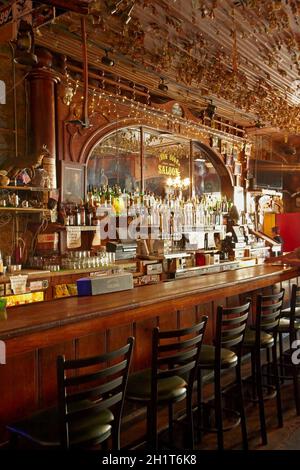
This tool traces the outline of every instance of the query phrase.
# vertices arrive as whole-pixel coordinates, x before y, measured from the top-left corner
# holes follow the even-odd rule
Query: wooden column
[[[48,171],[52,188],[56,188],[56,86],[59,81],[57,74],[52,69],[52,54],[45,50],[39,50],[37,53],[39,61],[37,66],[29,73],[27,79],[29,87],[29,95],[30,99],[29,106],[30,132],[30,145],[31,153],[38,156],[43,146],[46,145],[51,155],[50,158],[44,156],[43,165],[44,169]]]

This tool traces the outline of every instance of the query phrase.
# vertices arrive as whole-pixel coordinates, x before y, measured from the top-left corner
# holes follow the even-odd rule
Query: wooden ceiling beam
[[[52,6],[63,9],[67,11],[71,11],[80,14],[84,15],[88,14],[88,6],[90,2],[90,0],[71,0],[73,1],[67,0],[41,0],[41,2],[40,3]]]

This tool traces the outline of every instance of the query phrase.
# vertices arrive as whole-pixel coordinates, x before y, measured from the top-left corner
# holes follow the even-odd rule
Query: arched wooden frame
[[[202,148],[206,154],[208,158],[213,165],[221,181],[221,186],[222,194],[227,196],[229,199],[233,200],[234,186],[234,179],[232,173],[224,163],[221,155],[213,149],[205,144],[201,142],[197,141],[198,146]]]
[[[95,132],[85,144],[81,150],[80,159],[81,162],[87,164],[94,150],[105,138],[122,129],[129,127],[134,127],[141,130],[141,150],[140,154],[141,172],[141,178],[142,186],[144,183],[143,170],[144,148],[143,130],[146,129],[152,130],[156,132],[164,132],[167,130],[161,129],[153,129],[148,125],[142,123],[139,125],[134,121],[125,120],[127,121],[119,122],[116,126],[116,123],[111,123],[104,127],[95,131]],[[211,163],[212,163],[221,181],[221,186],[222,194],[231,199],[233,198],[233,193],[234,181],[233,176],[229,169],[225,165],[221,155],[213,149],[204,143],[197,140],[198,145],[204,150]],[[174,135],[174,137],[186,138],[187,142],[190,142],[190,178],[193,183],[193,150],[192,152],[193,139],[183,136],[170,133],[170,136]]]

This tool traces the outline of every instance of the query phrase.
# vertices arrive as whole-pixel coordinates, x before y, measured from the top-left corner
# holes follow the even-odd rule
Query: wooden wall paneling
[[[163,316],[157,317],[157,323],[160,329],[163,330],[167,330],[176,329],[180,327],[181,327],[179,323],[179,317],[181,312],[177,311],[173,312],[171,312]]]
[[[99,355],[104,354],[107,350],[107,333],[104,329],[104,331],[86,335],[75,340],[75,359],[90,357]],[[99,365],[91,366],[83,369],[79,372],[78,370],[77,376],[80,373],[92,373],[99,370]],[[83,383],[80,387],[80,389],[90,388],[94,384],[89,383],[85,385]],[[107,363],[105,361],[100,367],[101,368],[107,367]],[[94,387],[97,383],[95,380]]]
[[[132,370],[138,370],[143,369],[150,366],[151,362],[152,340],[152,332],[154,327],[158,326],[157,317],[145,320],[137,321],[134,325],[134,335],[136,339],[134,354],[134,358]]]
[[[107,348],[106,331],[101,331],[103,332],[99,332],[87,335],[81,337],[76,339],[75,344],[75,358],[84,358],[97,355],[100,355],[106,352]]]
[[[133,336],[133,324],[129,324],[117,327],[107,330],[107,343],[106,341],[107,348],[107,352],[115,350],[120,348],[124,346],[127,342],[128,337]],[[114,361],[111,361],[112,365]],[[133,363],[132,366],[133,368]]]
[[[50,406],[56,403],[57,397],[56,361],[58,355],[65,355],[67,359],[75,358],[75,340],[74,340],[38,350],[38,389],[39,395],[38,399],[40,408]]]
[[[239,295],[235,295],[226,298],[226,307],[232,307],[236,306],[240,304],[240,297]]]
[[[7,359],[6,365],[0,365],[0,401],[6,406],[1,406],[0,421],[0,442],[7,440],[8,434],[5,429],[6,424],[14,421],[22,416],[30,415],[36,408],[38,404],[38,389],[37,384],[38,380],[37,373],[37,354],[33,351],[31,352]]]
[[[239,303],[240,305],[245,304],[250,298],[251,304],[248,320],[248,325],[252,325],[253,323],[253,312],[255,308],[256,304],[256,292],[254,291],[248,291],[250,292],[246,293],[239,294]]]
[[[180,328],[189,327],[193,325],[197,322],[197,306],[195,306],[188,309],[181,310],[180,313],[179,319],[180,323]]]
[[[180,311],[173,311],[163,316],[157,317],[157,323],[161,331],[172,330],[174,330],[180,328]],[[174,342],[174,338],[169,338],[171,339],[166,339],[165,338],[164,343],[170,343]]]
[[[126,324],[128,325],[124,325],[113,328],[107,331],[107,351],[112,351],[119,348],[123,347],[127,342],[128,337],[133,336],[133,331],[134,329],[133,324]]]
[[[208,318],[204,339],[204,343],[207,344],[211,344],[213,340],[214,336],[214,319],[213,306],[213,302],[207,302],[209,303],[204,303],[197,306],[196,314],[196,318],[199,322],[203,316],[207,316]]]

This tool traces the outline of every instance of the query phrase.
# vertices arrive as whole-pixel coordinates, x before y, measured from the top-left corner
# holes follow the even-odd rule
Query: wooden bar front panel
[[[159,285],[160,289],[148,289],[140,288],[122,293],[106,295],[96,298],[66,299],[49,302],[40,305],[15,308],[9,311],[9,320],[0,323],[0,338],[6,342],[8,356],[6,365],[0,365],[0,384],[1,390],[0,413],[0,442],[8,438],[5,428],[6,424],[22,417],[29,415],[35,410],[54,404],[56,400],[56,356],[63,353],[67,358],[84,357],[102,353],[119,347],[124,344],[130,334],[136,337],[132,372],[149,366],[151,359],[151,335],[153,327],[158,326],[162,329],[184,327],[192,324],[206,314],[209,318],[205,340],[205,343],[210,343],[215,333],[216,308],[218,304],[233,305],[243,301],[249,296],[254,298],[263,289],[279,289],[283,285],[286,289],[286,299],[291,284],[297,281],[298,270],[285,270],[277,268],[272,270],[267,269],[266,276],[262,276],[263,270],[259,270],[260,278],[250,278],[248,282],[235,282],[233,272],[228,278],[228,283],[219,284],[218,281],[224,281],[224,277],[214,275],[215,289],[205,289],[205,279],[199,279],[199,292],[195,291],[195,282],[184,281],[184,285],[179,281],[174,281],[173,286],[179,287],[172,292],[167,284]],[[250,270],[249,275],[254,275],[256,270]],[[206,279],[209,286],[212,279]],[[167,299],[166,292],[171,292]]]

